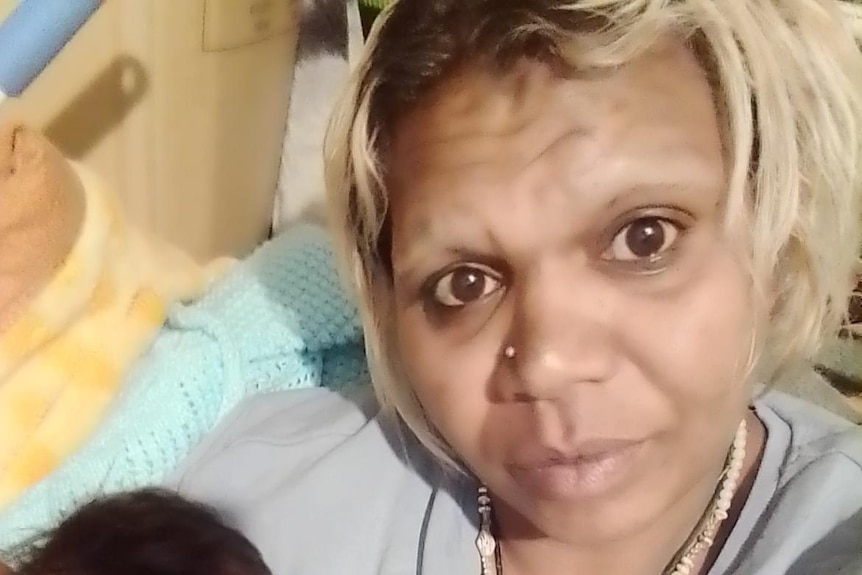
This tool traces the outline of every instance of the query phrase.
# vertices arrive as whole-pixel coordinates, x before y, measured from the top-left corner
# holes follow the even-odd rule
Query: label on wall
[[[260,42],[277,35],[285,33],[292,29],[294,16],[294,0],[205,0],[203,46],[205,51],[219,51],[232,49]]]

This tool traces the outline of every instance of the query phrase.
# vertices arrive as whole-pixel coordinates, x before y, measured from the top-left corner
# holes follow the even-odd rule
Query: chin
[[[537,530],[546,536],[563,543],[581,546],[588,545],[602,545],[622,539],[645,528],[660,514],[664,506],[656,504],[655,498],[635,497],[633,493],[631,497],[617,498],[570,506],[555,504],[548,502],[534,502],[528,518]]]

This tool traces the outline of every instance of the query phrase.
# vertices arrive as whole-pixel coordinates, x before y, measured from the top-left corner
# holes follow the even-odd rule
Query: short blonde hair
[[[332,120],[326,146],[327,182],[335,240],[361,310],[373,383],[383,407],[394,409],[431,451],[446,457],[446,449],[423,414],[421,406],[398,367],[397,351],[391,340],[391,278],[385,159],[388,143],[402,114],[465,62],[505,72],[523,57],[581,70],[614,67],[629,61],[669,35],[690,41],[712,83],[721,120],[728,163],[727,222],[742,218],[751,235],[750,268],[755,304],[766,320],[758,329],[758,346],[750,362],[780,367],[811,357],[825,336],[835,333],[845,314],[852,284],[852,271],[859,255],[862,218],[862,55],[855,40],[862,35],[862,9],[838,0],[488,0],[400,0],[389,6],[375,23],[364,55]]]

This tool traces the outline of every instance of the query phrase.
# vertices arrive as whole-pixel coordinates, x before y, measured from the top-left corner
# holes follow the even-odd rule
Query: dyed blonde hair
[[[633,59],[667,36],[682,37],[690,43],[712,83],[728,164],[727,221],[750,230],[750,269],[755,305],[761,316],[748,367],[770,365],[760,373],[776,374],[779,368],[813,356],[823,338],[836,332],[845,314],[860,246],[862,167],[862,56],[855,39],[862,36],[862,10],[857,6],[835,0],[400,0],[389,6],[374,25],[364,55],[332,120],[326,146],[328,190],[335,241],[362,315],[373,382],[383,408],[395,409],[420,440],[438,456],[451,460],[399,367],[397,350],[391,339],[392,300],[385,153],[400,116],[446,77],[467,63],[504,73],[523,57],[580,70],[615,67]]]

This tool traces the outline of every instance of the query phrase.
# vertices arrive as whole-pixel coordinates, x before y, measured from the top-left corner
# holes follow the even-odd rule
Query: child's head
[[[259,553],[243,535],[226,525],[214,510],[188,501],[170,492],[158,490],[145,490],[98,499],[83,506],[26,552],[19,564],[19,575],[271,575]]]

